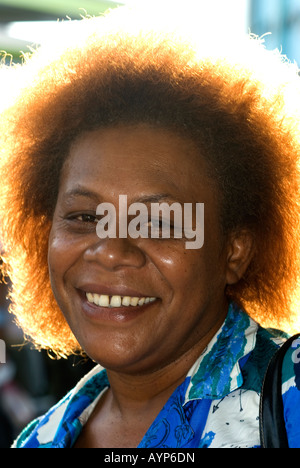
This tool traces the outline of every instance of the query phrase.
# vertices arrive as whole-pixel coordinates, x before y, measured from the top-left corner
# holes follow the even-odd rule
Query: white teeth
[[[89,302],[93,302],[94,300],[94,295],[91,293],[86,293],[86,296]]]
[[[99,300],[98,305],[104,307],[108,307],[110,302],[109,297],[108,295],[99,295]]]
[[[122,305],[125,306],[129,306],[130,304],[130,297],[128,296],[124,296],[122,299]]]
[[[110,296],[91,293],[86,293],[86,297],[89,302],[102,307],[108,307],[135,306],[139,306],[155,301],[157,297],[138,297],[122,296],[116,295]]]
[[[133,306],[137,306],[139,299],[138,297],[132,297],[130,300],[130,305]]]
[[[112,296],[110,302],[110,307],[120,307],[121,305],[121,296]]]

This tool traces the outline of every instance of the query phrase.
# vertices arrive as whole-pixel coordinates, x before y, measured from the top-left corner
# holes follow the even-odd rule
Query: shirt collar
[[[221,399],[234,390],[240,387],[243,383],[243,379],[239,363],[240,360],[254,349],[256,340],[256,335],[258,328],[258,324],[252,319],[234,303],[230,303],[227,316],[222,326],[211,341],[207,347],[189,371],[188,376],[190,380],[185,396],[185,400],[184,404],[191,400],[203,398],[216,399]]]

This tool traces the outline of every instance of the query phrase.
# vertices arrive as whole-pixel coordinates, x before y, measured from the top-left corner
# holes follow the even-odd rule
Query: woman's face
[[[227,307],[224,294],[227,272],[227,255],[220,232],[217,197],[214,185],[207,175],[204,161],[192,142],[169,131],[141,125],[109,128],[86,133],[74,144],[62,171],[58,198],[49,241],[49,266],[52,288],[57,301],[79,343],[88,355],[106,368],[131,372],[151,371],[169,364],[187,353],[218,329],[226,314]],[[185,203],[204,203],[204,245],[199,249],[186,249],[186,238],[147,238],[117,237],[99,238],[96,231],[96,210],[98,205],[105,202],[111,203],[116,208],[117,220],[119,215],[119,195],[126,195],[128,207],[135,202],[142,202],[150,209],[151,203],[174,202]],[[128,222],[135,217],[129,215]]]

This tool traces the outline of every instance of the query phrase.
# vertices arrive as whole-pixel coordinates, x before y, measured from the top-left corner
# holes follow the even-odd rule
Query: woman
[[[261,388],[268,361],[284,340],[282,332],[261,327],[268,324],[279,326],[292,320],[292,301],[299,274],[299,118],[298,114],[299,84],[296,67],[284,62],[278,53],[268,53],[258,39],[246,38],[241,47],[222,38],[217,50],[207,50],[201,40],[177,29],[149,26],[137,15],[122,9],[103,18],[84,20],[78,24],[79,43],[62,49],[52,60],[39,51],[14,73],[26,73],[26,81],[13,104],[3,112],[1,124],[1,233],[5,251],[3,259],[12,282],[12,309],[26,335],[38,346],[63,356],[83,351],[98,364],[64,399],[25,429],[13,446],[18,447],[260,447],[258,414]],[[282,387],[290,446],[300,446],[299,421],[300,408],[299,365],[288,354]],[[173,210],[159,219],[138,217],[143,206],[149,214],[156,203],[169,207],[194,208],[187,220],[195,233],[196,207],[204,204],[204,242],[201,248],[186,248],[191,233],[178,228]],[[116,236],[109,228],[108,206],[115,208]],[[137,235],[129,235],[129,223],[135,222]],[[161,236],[165,223],[170,230],[170,236]],[[128,211],[118,203],[126,198]],[[88,35],[79,34],[87,23]],[[128,230],[123,230],[125,213]]]

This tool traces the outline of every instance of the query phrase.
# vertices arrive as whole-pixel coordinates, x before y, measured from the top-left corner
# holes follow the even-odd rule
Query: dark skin
[[[110,387],[100,399],[77,441],[76,447],[136,447],[155,418],[174,390],[184,379],[190,368],[225,320],[228,305],[225,295],[226,285],[236,283],[245,271],[251,258],[252,245],[251,236],[245,231],[230,235],[226,240],[221,234],[217,190],[215,184],[207,175],[205,162],[193,142],[167,130],[141,125],[103,129],[85,134],[74,143],[63,169],[49,243],[49,268],[52,286],[56,299],[80,345],[90,357],[107,369]],[[128,205],[137,201],[159,201],[187,203],[205,203],[205,240],[202,249],[189,250],[184,247],[186,239],[116,238],[100,239],[96,233],[96,206],[104,201],[118,206],[120,193],[128,196]],[[125,296],[154,297],[154,301],[143,306],[109,308],[89,303],[85,293]]]

